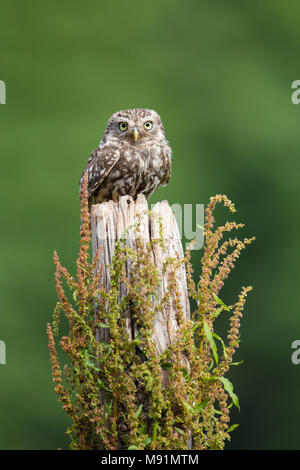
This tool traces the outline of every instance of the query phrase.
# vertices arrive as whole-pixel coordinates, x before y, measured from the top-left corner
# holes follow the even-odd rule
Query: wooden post
[[[126,243],[128,247],[136,247],[136,233],[135,228],[138,217],[140,221],[139,230],[139,237],[146,241],[157,239],[161,237],[159,218],[162,222],[162,233],[164,241],[164,249],[158,244],[152,244],[152,259],[160,274],[162,271],[162,266],[167,258],[183,259],[184,255],[179,231],[175,217],[167,201],[160,202],[155,205],[149,214],[148,204],[144,196],[140,194],[135,202],[130,196],[121,197],[118,203],[111,201],[91,206],[92,251],[94,256],[99,247],[101,248],[100,263],[104,266],[101,281],[106,289],[110,289],[110,274],[107,266],[111,264],[114,253],[115,242],[121,238],[125,230],[132,226],[126,234]],[[176,317],[176,310],[172,308],[173,301],[170,305],[157,315],[154,321],[153,340],[159,354],[165,351],[175,336],[178,325]],[[181,304],[186,319],[190,319],[190,311],[185,268],[184,263],[181,263],[176,273],[177,277],[178,288],[181,294]],[[168,283],[167,274],[162,274],[160,286],[158,290],[156,303],[162,299],[167,290]],[[137,332],[131,317],[131,312],[127,311],[126,326],[130,339],[134,337]],[[108,328],[100,328],[97,335],[98,339],[108,340]],[[130,260],[126,266],[126,274],[130,280]],[[125,286],[120,297],[126,295]]]

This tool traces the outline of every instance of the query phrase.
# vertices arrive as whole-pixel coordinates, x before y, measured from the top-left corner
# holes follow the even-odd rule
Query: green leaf
[[[203,409],[204,409],[207,404],[209,400],[210,399],[207,399],[205,400],[194,407],[195,412],[196,411],[199,411]]]
[[[221,307],[218,308],[212,316],[211,318],[215,318],[218,317],[218,316],[221,312],[223,309],[222,305]]]
[[[194,325],[192,330],[193,332],[196,331],[197,328],[201,327],[202,321],[199,321],[194,324],[196,325]]]
[[[93,369],[98,372],[101,370],[92,362],[91,361],[88,356],[89,355],[85,355],[84,361],[87,366]]]
[[[138,338],[137,337],[133,339],[130,343],[130,347],[140,346],[139,345],[143,342]]]
[[[187,410],[188,411],[193,414],[194,414],[194,409],[190,404],[185,401],[182,401],[182,403]]]
[[[227,359],[226,347],[221,337],[220,337],[215,333],[213,333],[213,337],[214,337],[220,341],[222,345],[223,349],[223,351],[225,359]]]
[[[104,361],[108,358],[111,353],[111,349],[112,351],[110,344],[107,349],[108,349],[108,352],[106,353],[104,357]]]
[[[211,330],[209,326],[206,322],[203,322],[204,331],[206,336],[208,340],[214,357],[216,364],[218,364],[218,358],[217,349]]]
[[[244,362],[243,359],[242,361],[230,363],[230,365],[236,366]]]
[[[239,427],[239,424],[234,424],[231,426],[230,427],[227,432],[231,433],[229,432],[231,432],[238,427]]]
[[[186,382],[187,380],[187,383],[190,379],[190,377],[187,369],[186,368],[182,368],[181,370],[185,379]]]
[[[128,447],[128,450],[138,450],[138,447],[134,445],[132,445]]]
[[[147,423],[143,423],[140,428],[140,430],[141,434],[145,434],[146,432],[147,427]]]
[[[229,307],[214,293],[212,293],[213,296],[217,303],[218,303],[223,307],[224,307],[225,310],[230,311]]]
[[[112,399],[108,405],[107,405],[105,414],[104,418],[105,422],[111,413],[112,408],[112,404],[113,400]]]
[[[98,325],[96,326],[104,328],[109,328],[109,326],[110,325],[106,324],[100,322],[96,324]]]
[[[140,416],[143,406],[143,404],[141,404],[138,408],[136,412],[136,417],[138,418]]]
[[[152,441],[151,437],[147,437],[144,441],[144,446],[147,447]]]
[[[185,432],[182,430],[176,427],[173,428],[179,433],[183,435],[185,435]]]
[[[231,398],[234,405],[240,410],[239,401],[237,396],[234,392],[233,384],[226,378],[224,377],[219,377],[219,379],[223,384],[225,389]]]
[[[173,366],[174,365],[170,362],[161,362],[161,367],[166,370],[168,370],[172,368]]]
[[[102,380],[98,378],[97,381],[101,390],[103,387],[105,390],[110,391],[110,389],[104,385],[103,381]]]

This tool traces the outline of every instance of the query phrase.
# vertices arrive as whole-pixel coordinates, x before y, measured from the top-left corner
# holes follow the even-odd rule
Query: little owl
[[[156,189],[160,185],[164,186],[168,184],[171,173],[171,149],[165,136],[163,126],[159,115],[154,110],[146,109],[130,109],[114,113],[109,120],[104,134],[99,146],[89,157],[84,173],[88,171],[88,193],[90,205],[110,200],[118,202],[119,196],[128,195],[135,199],[139,193],[143,193],[147,199]]]

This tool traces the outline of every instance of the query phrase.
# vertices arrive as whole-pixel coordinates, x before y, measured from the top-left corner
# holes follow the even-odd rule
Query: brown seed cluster
[[[223,194],[212,197],[206,210],[205,231],[205,244],[201,261],[202,271],[198,280],[193,272],[189,251],[183,261],[186,265],[190,297],[197,305],[190,321],[184,319],[176,277],[179,260],[169,259],[162,268],[169,275],[168,291],[160,303],[152,302],[160,282],[161,274],[151,260],[151,243],[165,244],[162,239],[146,243],[140,240],[135,250],[127,247],[123,240],[117,242],[111,270],[111,289],[107,293],[101,284],[101,267],[97,270],[99,253],[90,261],[90,219],[87,190],[87,176],[84,175],[81,194],[81,238],[75,279],[61,266],[58,256],[54,253],[56,287],[58,298],[52,325],[47,325],[53,379],[60,402],[71,420],[71,426],[67,431],[71,439],[70,449],[188,449],[188,443],[194,449],[222,449],[230,437],[229,414],[231,403],[239,404],[232,385],[224,375],[229,369],[239,341],[240,321],[247,294],[252,287],[243,288],[236,303],[227,307],[218,296],[223,285],[241,252],[254,238],[240,241],[236,238],[223,241],[224,234],[242,226],[232,221],[214,230],[214,210],[217,203],[222,203],[233,212],[235,207]],[[158,353],[152,338],[154,318],[160,309],[167,308],[171,300],[177,309],[178,330],[175,340],[163,354]],[[59,345],[67,357],[63,369],[60,365],[54,337],[59,333],[59,317],[62,312],[69,322],[69,334],[60,338]],[[214,331],[214,321],[224,311],[229,312],[229,329],[225,342]],[[129,308],[137,326],[137,335],[131,340],[126,330],[125,315]],[[96,331],[100,328],[108,328],[108,339],[96,341]],[[131,267],[130,280],[126,277],[125,266],[129,259]],[[126,296],[120,301],[120,288],[126,284]],[[168,377],[167,386],[163,378],[166,372]]]

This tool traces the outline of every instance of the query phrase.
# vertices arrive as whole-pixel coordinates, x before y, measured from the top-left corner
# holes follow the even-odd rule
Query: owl
[[[171,149],[165,136],[164,129],[159,114],[153,110],[140,108],[120,111],[113,114],[109,120],[103,136],[97,149],[93,151],[89,158],[84,173],[88,172],[88,187],[89,205],[100,203],[111,200],[118,202],[120,196],[128,195],[135,199],[139,193],[143,193],[147,199],[156,189],[160,185],[164,186],[168,184],[171,173]]]

